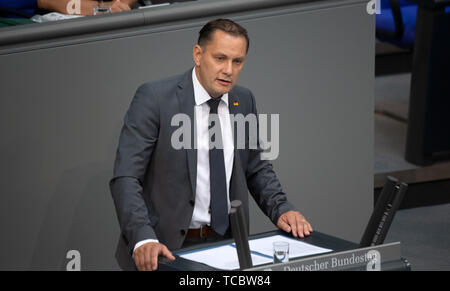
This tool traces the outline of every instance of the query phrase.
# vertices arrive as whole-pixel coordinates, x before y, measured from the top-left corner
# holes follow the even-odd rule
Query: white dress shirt
[[[197,229],[204,225],[210,225],[211,220],[210,207],[210,178],[209,155],[209,144],[208,121],[210,108],[207,102],[211,97],[200,83],[197,78],[194,67],[192,73],[193,87],[194,91],[195,105],[194,111],[195,117],[197,140],[197,174],[196,183],[195,204],[192,217],[189,228]],[[228,102],[228,93],[223,95],[218,107],[218,111],[221,127],[226,177],[227,193],[228,213],[230,209],[229,190],[234,158],[234,149],[232,129],[229,112]],[[152,242],[158,242],[158,240],[153,239],[149,239],[138,242],[135,246],[134,250],[145,243]]]
[[[211,215],[209,210],[210,206],[210,178],[209,155],[209,144],[208,121],[210,108],[207,102],[211,98],[207,92],[197,79],[194,67],[192,74],[195,102],[195,116],[197,135],[197,171],[196,186],[195,205],[190,225],[190,228],[199,228],[204,225],[209,225],[211,220]],[[218,107],[218,113],[220,121],[222,134],[224,158],[226,177],[228,213],[230,209],[229,190],[234,157],[234,150],[232,130],[229,112],[228,102],[228,94],[224,94],[222,97]]]

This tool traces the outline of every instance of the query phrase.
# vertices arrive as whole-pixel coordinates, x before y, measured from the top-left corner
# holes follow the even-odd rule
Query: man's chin
[[[229,91],[230,90],[226,91],[221,90],[223,91],[216,91],[209,95],[212,96],[210,97],[217,98],[222,97],[223,95],[228,93]]]
[[[216,96],[221,96],[230,92],[233,87],[233,86],[230,85],[230,86],[225,89],[223,88],[219,89],[221,90],[216,90],[215,92]]]

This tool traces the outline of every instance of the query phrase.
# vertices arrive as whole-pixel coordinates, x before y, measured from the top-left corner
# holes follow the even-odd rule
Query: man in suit
[[[159,81],[147,83],[139,87],[125,117],[118,148],[113,178],[110,185],[121,229],[116,257],[122,269],[156,270],[159,255],[174,259],[169,249],[176,249],[200,242],[221,240],[230,236],[228,215],[230,201],[238,199],[242,201],[248,223],[248,190],[261,209],[280,229],[292,233],[294,237],[305,237],[313,230],[307,220],[289,203],[269,162],[261,158],[261,147],[240,149],[236,142],[236,130],[230,121],[230,116],[256,114],[255,99],[250,90],[236,85],[246,57],[249,45],[247,30],[230,20],[218,19],[208,23],[200,30],[198,43],[193,50],[195,67],[184,74]],[[173,125],[173,117],[184,113],[192,122],[187,125],[195,135],[190,141],[195,147],[175,148],[173,137],[178,128]],[[211,141],[218,142],[219,147],[211,147]],[[250,133],[246,130],[246,146]],[[210,134],[213,127],[216,133]]]

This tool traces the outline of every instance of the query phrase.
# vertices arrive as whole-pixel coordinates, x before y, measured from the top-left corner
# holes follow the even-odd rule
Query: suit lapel
[[[240,103],[239,96],[234,93],[234,90],[230,90],[228,97],[228,100],[229,112],[231,116],[235,116],[235,115],[240,113],[242,114],[241,108],[239,105]],[[232,122],[231,127],[232,125],[233,134],[234,150],[235,154],[236,154],[237,144],[237,135],[236,137],[237,131],[237,126],[236,122]]]
[[[191,148],[186,150],[187,157],[187,161],[189,176],[191,184],[192,194],[191,198],[194,199],[196,191],[197,164],[197,151],[194,145],[196,137],[194,134],[195,123],[194,116],[195,101],[194,94],[192,79],[192,70],[188,70],[190,71],[186,72],[183,79],[178,85],[177,98],[178,96],[180,107],[180,112],[186,114],[191,122]]]
[[[242,166],[240,159],[239,151],[237,148],[237,126],[236,122],[232,122],[231,124],[233,132],[234,153],[232,173],[230,185],[230,201],[234,201],[237,197],[239,180],[241,180],[236,175],[241,175],[240,170]],[[242,115],[241,107],[239,107],[240,102],[239,96],[234,93],[234,90],[231,90],[228,96],[229,112],[231,116],[236,116],[234,115],[241,113]]]

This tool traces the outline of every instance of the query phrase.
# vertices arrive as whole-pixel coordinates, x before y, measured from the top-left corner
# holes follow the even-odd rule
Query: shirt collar
[[[206,102],[210,99],[212,98],[207,92],[197,79],[195,71],[195,66],[192,72],[192,76],[194,92],[194,96],[196,105],[200,105]],[[225,94],[223,94],[221,100],[225,102],[228,107],[228,93]]]

